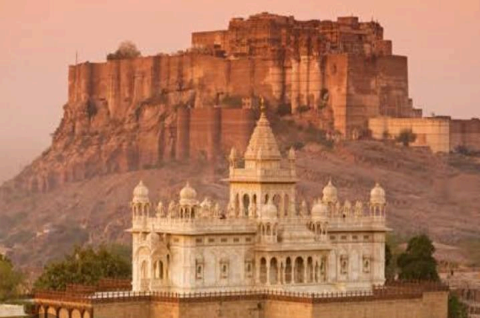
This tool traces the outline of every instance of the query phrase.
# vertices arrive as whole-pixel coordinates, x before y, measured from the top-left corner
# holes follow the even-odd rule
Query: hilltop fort
[[[86,62],[69,67],[68,98],[61,123],[53,135],[53,146],[15,179],[16,186],[35,191],[45,191],[65,182],[82,180],[93,176],[156,167],[167,161],[191,159],[213,161],[223,156],[232,147],[244,152],[256,117],[259,98],[264,98],[270,111],[304,118],[313,126],[339,138],[353,139],[370,135],[380,139],[387,135],[393,137],[403,129],[413,129],[418,137],[415,145],[429,146],[435,151],[449,151],[458,145],[477,146],[480,134],[480,120],[454,122],[448,118],[422,118],[422,110],[414,108],[408,92],[408,72],[407,57],[394,55],[391,41],[384,39],[384,28],[377,22],[360,22],[357,17],[340,17],[336,21],[324,20],[299,21],[290,16],[262,13],[245,18],[233,18],[226,30],[192,33],[191,49],[171,55],[161,54],[153,56],[124,59],[113,59],[98,63]]]

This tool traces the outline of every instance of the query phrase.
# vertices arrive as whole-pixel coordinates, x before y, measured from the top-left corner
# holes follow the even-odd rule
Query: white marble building
[[[378,184],[371,190],[369,203],[339,201],[336,189],[330,181],[324,188],[322,196],[312,201],[310,210],[305,201],[300,204],[296,201],[295,151],[290,150],[286,159],[282,158],[266,116],[263,112],[252,135],[243,161],[233,148],[230,155],[230,202],[225,209],[207,198],[200,202],[194,189],[187,183],[180,193],[180,200],[164,205],[161,201],[155,209],[150,202],[148,188],[142,182],[134,189],[132,205],[133,223],[131,230],[133,238],[133,291],[162,291],[185,292],[273,289],[308,292],[323,292],[361,290],[370,290],[373,285],[384,284],[384,261],[385,235],[388,230],[385,224],[385,192]]]

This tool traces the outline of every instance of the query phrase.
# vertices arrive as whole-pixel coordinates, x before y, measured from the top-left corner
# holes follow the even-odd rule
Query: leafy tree
[[[438,281],[439,277],[437,271],[437,263],[433,255],[435,248],[432,242],[428,236],[423,234],[414,237],[409,240],[406,251],[399,256],[397,263],[400,270],[399,278],[402,280],[423,280]]]
[[[4,256],[0,254],[0,302],[14,298],[18,294],[20,286],[23,280],[22,274],[14,269],[13,265],[9,259]]]
[[[449,295],[448,304],[448,318],[468,318],[468,312],[467,308],[465,304],[461,303],[457,295],[451,294]]]
[[[112,278],[125,279],[131,277],[131,262],[129,254],[125,250],[127,249],[116,246],[101,246],[96,250],[91,247],[82,248],[76,245],[72,254],[66,256],[63,260],[51,263],[46,266],[42,274],[35,283],[35,288],[44,289],[60,290],[65,288],[67,284],[76,284],[93,285],[103,278]]]
[[[410,129],[405,129],[400,132],[401,133],[397,136],[396,140],[404,145],[408,147],[411,144],[409,143],[415,142],[415,141],[417,137],[415,133]]]
[[[128,59],[136,58],[140,56],[141,56],[141,52],[139,51],[134,43],[130,41],[125,41],[121,43],[120,44],[117,50],[113,53],[109,53],[107,56],[107,60]]]

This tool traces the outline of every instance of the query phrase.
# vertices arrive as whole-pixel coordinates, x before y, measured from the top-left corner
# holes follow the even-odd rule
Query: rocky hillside
[[[283,150],[293,144],[298,148],[297,167],[300,180],[298,187],[298,198],[310,201],[321,194],[322,189],[330,176],[338,189],[340,200],[368,200],[369,191],[376,180],[387,190],[388,202],[388,223],[397,236],[405,237],[418,232],[428,232],[443,248],[442,257],[468,261],[469,250],[480,240],[480,195],[480,162],[474,158],[457,155],[435,155],[425,149],[413,149],[371,141],[362,141],[342,143],[330,147],[315,130],[301,129],[291,122],[283,120],[273,123]],[[167,199],[178,194],[179,190],[188,179],[202,197],[207,195],[225,204],[228,194],[228,185],[223,179],[227,176],[228,168],[224,161],[212,166],[200,162],[184,163],[168,162],[161,167],[122,173],[114,173],[69,183],[45,193],[33,193],[15,188],[13,181],[2,185],[0,195],[0,245],[9,248],[13,259],[23,265],[39,268],[48,260],[59,256],[69,250],[73,244],[112,242],[129,243],[129,235],[124,231],[130,224],[129,200],[133,188],[141,178],[149,186],[152,200]],[[452,245],[462,248],[456,249],[452,254]]]

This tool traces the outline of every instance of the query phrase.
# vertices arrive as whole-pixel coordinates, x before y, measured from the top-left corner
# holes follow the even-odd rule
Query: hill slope
[[[387,191],[388,205],[388,223],[398,236],[406,236],[419,232],[428,232],[438,242],[449,245],[469,246],[469,242],[480,240],[480,165],[475,159],[456,155],[435,155],[424,149],[412,149],[371,141],[359,141],[338,144],[332,149],[315,142],[307,142],[297,153],[297,169],[300,180],[298,187],[298,202],[305,198],[309,203],[315,197],[321,196],[322,189],[330,176],[338,189],[340,201],[368,200],[369,191],[377,180]],[[201,197],[208,195],[224,204],[228,198],[228,185],[224,180],[229,172],[225,162],[212,167],[201,163],[182,164],[171,162],[160,168],[100,176],[79,182],[66,184],[50,192],[33,194],[14,189],[13,182],[4,184],[0,193],[0,245],[8,247],[14,260],[23,265],[39,268],[48,260],[62,255],[75,244],[110,242],[130,243],[129,235],[123,231],[130,226],[129,200],[134,186],[141,178],[149,186],[152,201],[156,202],[160,199],[167,203],[189,179]],[[277,136],[283,150],[295,140],[309,140],[307,133],[276,122],[274,129],[282,132]]]

